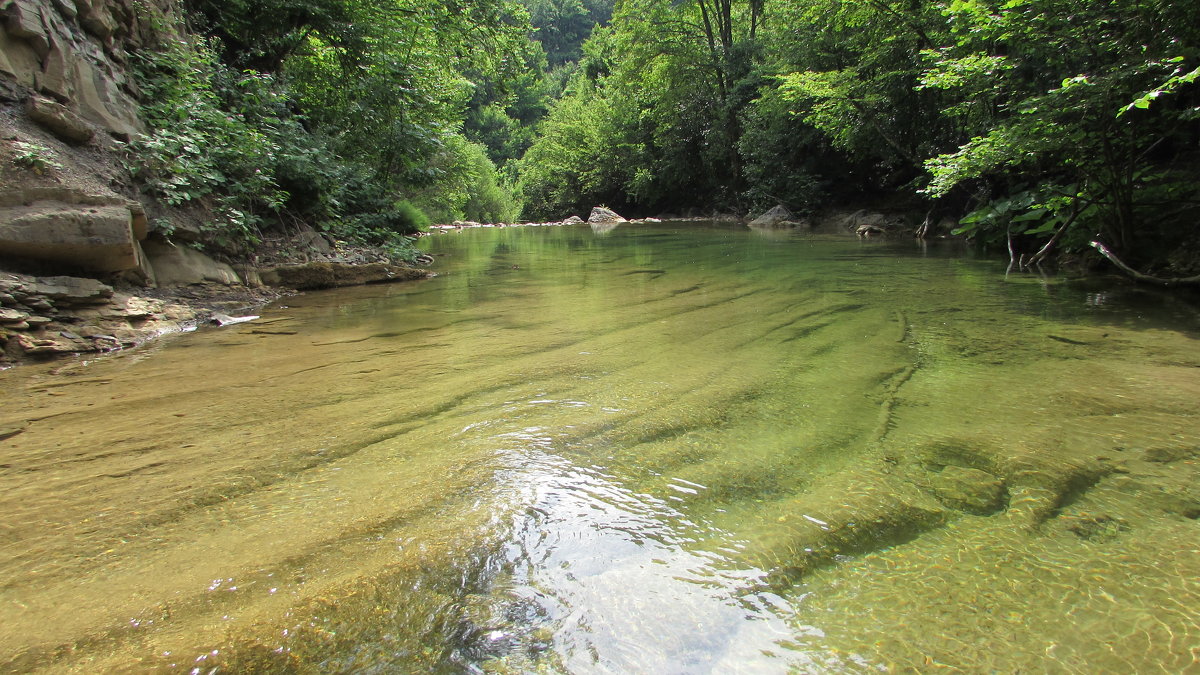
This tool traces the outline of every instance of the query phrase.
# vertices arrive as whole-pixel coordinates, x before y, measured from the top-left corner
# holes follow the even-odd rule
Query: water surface
[[[1200,615],[1200,348],[1196,308],[1179,298],[1122,286],[1003,275],[1003,264],[915,246],[786,233],[768,236],[724,225],[627,225],[602,234],[585,227],[476,230],[427,238],[438,279],[308,294],[267,309],[259,322],[173,337],[115,357],[0,372],[0,428],[25,428],[0,444],[0,669],[9,671],[364,672],[863,672],[920,670],[1074,672],[1177,672],[1199,667]]]

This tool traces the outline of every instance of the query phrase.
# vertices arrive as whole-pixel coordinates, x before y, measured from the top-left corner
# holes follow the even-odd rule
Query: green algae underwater
[[[0,669],[9,672],[664,672],[1181,672],[1200,669],[1200,314],[1185,300],[1133,287],[1004,275],[1003,264],[916,245],[666,222],[595,232],[587,227],[481,229],[426,238],[440,277],[422,282],[311,293],[266,309],[258,322],[176,336],[108,359],[24,367],[0,373],[0,482]]]

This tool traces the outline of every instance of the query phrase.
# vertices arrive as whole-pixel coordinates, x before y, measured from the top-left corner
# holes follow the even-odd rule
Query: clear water
[[[863,672],[947,669],[962,672],[1178,672],[1200,668],[1200,322],[1195,305],[1173,296],[1125,287],[1003,275],[1003,264],[915,246],[691,224],[584,228],[474,230],[425,239],[441,276],[431,281],[307,294],[266,310],[259,322],[177,336],[116,357],[0,372],[0,430],[19,431],[0,442],[0,671],[69,672]]]

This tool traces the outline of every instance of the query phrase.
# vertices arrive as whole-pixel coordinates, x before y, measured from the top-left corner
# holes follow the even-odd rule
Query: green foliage
[[[12,160],[15,165],[28,169],[39,175],[43,174],[53,169],[62,169],[63,165],[54,158],[54,153],[51,149],[39,144],[19,141],[12,142],[15,151]]]
[[[1010,238],[1030,246],[1053,237],[1068,249],[1097,234],[1118,251],[1166,249],[1186,236],[1200,201],[1200,87],[1200,4],[1126,0],[622,0],[479,0],[187,0],[194,25],[219,39],[175,45],[161,55],[142,59],[148,118],[155,132],[131,146],[132,160],[149,192],[168,203],[200,205],[214,213],[214,229],[234,239],[252,240],[258,230],[293,217],[323,225],[340,236],[399,244],[425,220],[511,221],[519,215],[554,220],[604,202],[631,213],[704,207],[749,210],[781,202],[800,212],[831,202],[907,195],[945,212],[970,212],[959,231],[983,242]]]
[[[1200,77],[1200,68],[1195,68],[1189,72],[1185,72],[1186,68],[1181,65],[1176,67],[1167,79],[1149,91],[1141,95],[1132,102],[1120,110],[1118,117],[1134,109],[1149,109],[1155,100],[1165,95],[1174,93],[1185,85],[1195,83]],[[1181,63],[1184,59],[1180,56],[1163,60],[1164,65]],[[1190,117],[1194,118],[1194,114],[1199,111],[1192,109]]]
[[[512,190],[501,179],[482,146],[467,141],[460,136],[452,136],[446,140],[441,152],[432,157],[428,167],[436,176],[435,182],[428,188],[413,193],[413,199],[436,221],[446,223],[456,220],[467,220],[490,223],[515,221],[520,212]]]
[[[351,4],[340,0],[184,0],[196,25],[202,31],[218,38],[224,60],[237,68],[254,70],[260,72],[276,72],[286,58],[299,49],[308,32],[315,30],[337,33],[344,39],[352,41],[353,35],[346,24],[351,20]]]
[[[744,197],[752,212],[760,212],[777,204],[784,204],[794,212],[813,211],[826,201],[828,189],[820,174],[838,162],[838,158],[821,134],[790,114],[791,103],[776,90],[767,92],[747,107],[743,115],[743,134],[738,143],[739,154],[743,158],[746,187]]]
[[[395,224],[390,229],[399,233],[414,233],[427,229],[430,224],[430,219],[422,210],[406,200],[401,200],[395,204],[394,212]]]
[[[557,102],[540,128],[540,137],[523,157],[519,166],[519,190],[525,202],[525,217],[544,220],[557,220],[573,213],[585,212],[598,203],[610,203],[619,208],[626,203],[624,193],[628,180],[637,170],[639,148],[633,144],[620,145],[618,139],[624,134],[615,112],[621,109],[621,102],[612,98],[603,86],[592,83],[580,74],[565,97]]]
[[[1188,3],[1188,9],[1118,0],[1100,4],[1075,0],[1025,0],[996,6],[981,1],[952,3],[945,11],[957,40],[930,56],[925,84],[950,90],[960,88],[959,95],[998,102],[990,111],[963,120],[971,138],[954,150],[930,158],[925,162],[932,179],[925,191],[936,197],[948,196],[957,186],[1002,186],[1016,178],[1077,186],[1067,200],[1087,228],[1117,250],[1150,249],[1153,241],[1177,236],[1182,230],[1168,219],[1194,210],[1196,164],[1172,152],[1192,139],[1199,110],[1192,85],[1200,74],[1193,64],[1200,55],[1197,30],[1200,10]],[[1011,193],[984,207],[998,214],[1020,193]],[[967,222],[975,230],[999,227],[992,217]],[[959,115],[965,103],[947,107],[946,115]],[[1164,202],[1179,207],[1163,214]],[[960,72],[969,74],[956,80],[946,74]],[[1049,228],[1025,233],[1046,235]],[[1174,22],[1187,15],[1187,23]]]
[[[393,241],[396,235],[414,234],[427,227],[430,223],[429,217],[420,209],[406,200],[401,200],[390,205],[348,218],[345,224],[333,230],[336,235],[347,236],[362,242],[377,245],[384,245]]]
[[[699,205],[733,206],[742,198],[743,176],[738,146],[741,130],[740,114],[752,98],[763,77],[754,67],[758,3],[718,3],[711,0],[632,0],[619,4],[610,28],[596,30],[583,46],[581,65],[539,129],[539,136],[520,164],[520,189],[526,201],[526,215],[553,219],[603,202],[643,210],[687,209]]]
[[[1200,201],[1200,162],[1195,149],[1200,127],[1200,4],[1117,0],[870,0],[850,3],[837,0],[627,0],[618,5],[610,28],[596,31],[581,49],[581,63],[518,168],[528,213],[544,217],[606,201],[642,210],[693,206],[759,208],[779,202],[804,211],[827,201],[908,195],[916,209],[921,198],[945,212],[972,210],[960,231],[983,241],[1015,237],[1028,247],[1052,238],[1067,249],[1085,246],[1088,236],[1099,236],[1115,250],[1166,250],[1189,237]]]
[[[192,27],[216,37],[168,41],[161,51],[138,56],[139,84],[145,93],[143,116],[152,130],[128,145],[129,165],[147,193],[170,206],[193,206],[210,214],[209,239],[230,249],[251,247],[264,230],[295,221],[311,222],[344,239],[408,250],[405,237],[430,224],[424,208],[509,218],[518,210],[490,161],[476,145],[468,148],[458,132],[472,91],[492,87],[491,110],[536,118],[541,101],[536,74],[530,78],[521,63],[543,64],[540,49],[525,37],[529,25],[523,9],[509,0],[486,0],[461,7],[438,0],[406,0],[402,7],[389,0],[188,0]],[[497,143],[511,158],[523,150],[519,122],[501,127]]]
[[[861,128],[865,123],[864,118],[871,114],[868,110],[880,108],[888,102],[880,95],[873,93],[869,85],[860,78],[854,68],[833,71],[810,71],[791,73],[783,77],[779,86],[779,94],[784,100],[793,104],[793,110],[808,124],[826,134],[837,147],[848,150],[854,149],[856,143],[862,140]]]
[[[289,196],[275,182],[271,166],[279,147],[276,140],[248,120],[243,113],[225,109],[217,92],[223,86],[230,95],[238,88],[260,93],[266,90],[253,75],[236,76],[224,70],[206,43],[174,40],[158,52],[146,52],[137,62],[141,84],[145,92],[142,118],[151,126],[151,132],[134,140],[128,147],[128,166],[150,195],[171,206],[198,203],[213,214],[207,226],[215,241],[225,246],[236,247],[257,242],[266,215],[277,213]],[[246,99],[245,104],[264,105],[263,100]]]
[[[1083,206],[1078,186],[1045,185],[1016,192],[991,200],[962,218],[953,234],[970,236],[985,244],[1004,245],[1013,239],[1028,238],[1039,239],[1049,237],[1062,227],[1067,226],[1081,216],[1085,219],[1095,214],[1095,205]]]
[[[596,25],[605,25],[612,16],[614,0],[521,0],[529,12],[531,24],[536,31],[535,36],[545,50],[551,66],[558,66],[568,62],[581,60],[582,46]]]
[[[468,139],[485,147],[489,158],[497,165],[503,167],[509,162],[521,157],[533,141],[535,124],[545,115],[554,84],[543,79],[543,74],[547,68],[546,56],[540,44],[529,40],[521,47],[520,54],[524,67],[516,72],[510,70],[490,75],[473,71],[465,74],[473,83],[473,94],[468,105],[463,132]]]

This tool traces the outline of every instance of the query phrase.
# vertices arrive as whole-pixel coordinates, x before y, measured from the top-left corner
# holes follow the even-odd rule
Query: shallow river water
[[[1182,672],[1200,667],[1200,314],[1184,300],[1139,289],[1004,275],[1003,264],[917,246],[798,234],[764,236],[732,225],[624,225],[606,233],[584,227],[475,230],[426,238],[438,279],[308,294],[265,309],[257,322],[169,337],[131,352],[95,360],[23,367],[0,373],[0,670],[11,672],[653,672]]]

